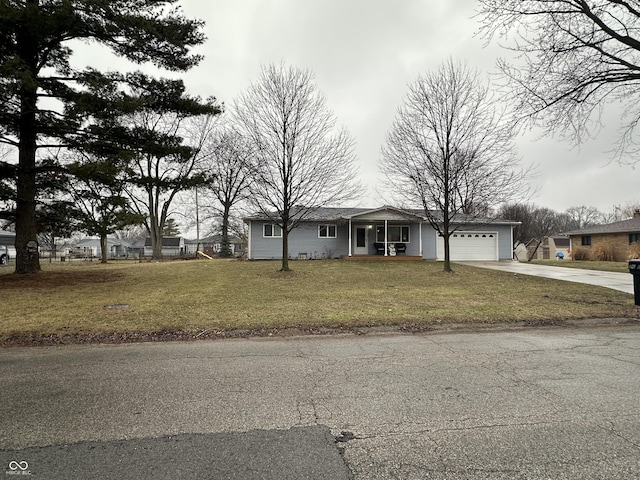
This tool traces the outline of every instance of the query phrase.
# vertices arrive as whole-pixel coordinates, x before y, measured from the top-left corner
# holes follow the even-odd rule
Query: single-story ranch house
[[[167,256],[167,257],[184,255],[186,253],[185,248],[185,241],[183,237],[171,236],[167,236],[162,238],[162,256]],[[152,256],[153,254],[152,241],[150,237],[146,237],[144,245],[144,256]]]
[[[89,238],[80,241],[73,247],[69,249],[68,254],[70,257],[82,258],[101,257],[102,253],[100,238]],[[131,247],[131,243],[125,240],[107,237],[107,247],[108,249],[107,258],[111,259],[118,258],[123,258],[132,256]]]
[[[569,236],[571,244],[570,247],[572,252],[577,248],[583,248],[587,250],[592,250],[594,246],[601,244],[606,244],[610,247],[613,258],[613,261],[627,261],[631,255],[630,248],[632,244],[640,242],[640,210],[636,210],[633,217],[627,220],[570,231],[565,234]]]
[[[417,259],[444,260],[444,240],[419,210],[405,210],[387,206],[376,209],[360,208],[321,208],[316,211],[289,234],[289,256],[295,259],[334,258],[375,255],[387,256],[406,255]],[[513,252],[513,229],[519,222],[496,219],[459,216],[454,223],[456,230],[451,236],[450,253],[452,261],[484,261],[511,260]],[[282,229],[267,216],[261,214],[243,219],[248,226],[248,259],[282,259]]]

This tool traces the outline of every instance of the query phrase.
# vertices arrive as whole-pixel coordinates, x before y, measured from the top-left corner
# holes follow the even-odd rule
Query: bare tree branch
[[[468,70],[466,66],[449,61],[436,71],[419,77],[409,88],[409,92],[399,110],[382,150],[381,170],[385,176],[388,189],[410,204],[417,204],[422,207],[428,220],[445,240],[445,271],[450,271],[449,237],[460,226],[459,219],[462,214],[471,219],[486,214],[491,207],[528,193],[528,187],[524,182],[532,171],[520,169],[513,143],[514,133],[513,125],[506,120],[504,111],[498,110],[488,88],[479,81],[478,73]]]
[[[355,157],[352,137],[343,129],[337,129],[335,116],[327,107],[325,98],[316,89],[311,71],[285,67],[281,64],[264,67],[258,81],[239,97],[235,105],[235,118],[244,137],[251,147],[253,154],[249,169],[251,197],[259,209],[283,229],[283,249],[282,270],[288,270],[288,233],[319,207],[339,204],[357,197],[362,191],[356,179]]]
[[[598,132],[603,105],[610,102],[619,102],[626,107],[621,122],[621,132],[614,154],[621,161],[635,164],[640,148],[637,142],[636,127],[640,118],[640,106],[633,99],[638,97],[640,82],[640,10],[636,2],[620,0],[480,0],[479,17],[482,23],[481,35],[489,41],[495,36],[503,38],[518,55],[513,63],[502,61],[498,64],[507,90],[516,100],[516,108],[522,120],[540,126],[549,134],[557,134],[578,144]]]

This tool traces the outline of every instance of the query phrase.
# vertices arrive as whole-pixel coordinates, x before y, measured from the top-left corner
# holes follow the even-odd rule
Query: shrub
[[[604,261],[613,261],[613,249],[611,243],[600,242],[595,244],[592,248],[591,257],[593,260]]]
[[[640,259],[640,243],[636,242],[634,242],[629,246],[628,253],[628,259]]]
[[[578,261],[590,260],[589,250],[585,248],[581,247],[577,247],[571,251],[571,256],[573,260]]]

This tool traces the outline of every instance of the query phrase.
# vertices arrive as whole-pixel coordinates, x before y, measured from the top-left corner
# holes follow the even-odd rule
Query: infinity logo
[[[20,469],[18,470],[26,471],[28,468],[28,463],[25,461],[20,462],[12,461],[8,465],[10,470],[14,471]]]

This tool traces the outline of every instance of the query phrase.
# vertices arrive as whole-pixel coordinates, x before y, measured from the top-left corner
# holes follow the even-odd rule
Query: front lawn
[[[156,263],[118,263],[105,265],[90,263],[43,264],[43,272],[35,275],[14,275],[9,268],[0,269],[0,288],[3,294],[2,313],[0,317],[0,342],[27,336],[96,335],[181,331],[205,334],[239,331],[292,328],[347,328],[389,325],[421,326],[454,322],[479,322],[488,323],[530,321],[538,323],[563,319],[637,317],[632,295],[603,288],[484,269],[463,265],[454,265],[454,274],[442,273],[442,264],[429,262],[379,262],[305,261],[291,262],[292,272],[278,272],[279,262],[193,261]]]

